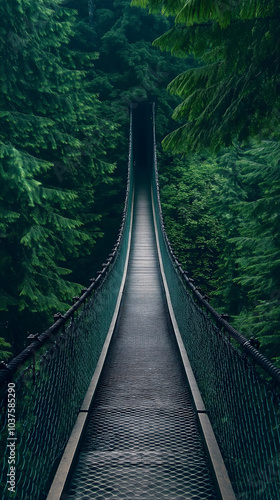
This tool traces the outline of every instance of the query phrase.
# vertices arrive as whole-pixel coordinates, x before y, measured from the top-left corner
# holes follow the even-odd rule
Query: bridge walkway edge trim
[[[133,222],[135,189],[133,186],[132,200],[128,244],[123,276],[115,308],[109,329],[99,358],[98,362],[82,404],[75,424],[69,438],[51,486],[46,500],[63,500],[63,495],[79,450],[83,435],[85,430],[94,396],[107,354],[115,328],[118,316],[126,279],[131,247],[132,226]]]
[[[191,395],[197,415],[206,451],[209,458],[216,487],[221,500],[237,500],[232,487],[224,461],[222,456],[211,424],[208,416],[196,381],[190,363],[181,335],[179,329],[173,308],[164,269],[159,242],[158,230],[156,222],[154,193],[151,185],[151,193],[152,207],[155,235],[160,268],[164,290],[170,318],[184,368]]]

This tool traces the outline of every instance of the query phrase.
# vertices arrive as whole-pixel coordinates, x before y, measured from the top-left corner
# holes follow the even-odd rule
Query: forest
[[[0,151],[1,200],[0,261],[1,270],[0,303],[0,357],[5,361],[25,347],[27,334],[39,332],[51,324],[54,312],[67,310],[73,297],[86,286],[112,247],[120,224],[126,182],[129,106],[148,100],[156,102],[159,173],[162,206],[167,233],[179,260],[218,311],[229,314],[231,324],[249,338],[253,337],[260,341],[260,351],[280,366],[280,216],[279,205],[280,183],[279,164],[280,70],[280,8],[274,0],[46,0],[2,0],[0,6],[1,84],[0,105],[1,122]]]

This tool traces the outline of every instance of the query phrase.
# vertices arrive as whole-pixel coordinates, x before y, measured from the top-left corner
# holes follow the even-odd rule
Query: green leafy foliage
[[[276,2],[246,1],[237,2],[233,0],[220,2],[216,1],[206,2],[191,0],[176,8],[175,26],[155,41],[155,45],[181,57],[187,57],[192,53],[198,60],[199,64],[176,77],[169,87],[170,91],[182,99],[181,104],[175,109],[174,118],[184,120],[184,124],[166,137],[163,142],[164,148],[183,153],[200,151],[206,148],[216,151],[237,141],[244,142],[251,137],[260,138],[279,137],[279,70],[280,66],[279,47],[279,7]],[[145,4],[154,6],[152,1]]]
[[[279,343],[279,178],[279,7],[275,1],[260,1],[134,0],[132,8],[129,0],[96,1],[94,5],[84,0],[47,1],[17,0],[12,3],[5,0],[1,4],[0,46],[1,50],[0,99],[0,209],[1,325],[4,336],[15,346],[28,330],[36,330],[49,323],[51,313],[67,308],[72,296],[78,293],[95,258],[94,248],[104,254],[104,243],[115,235],[119,224],[125,185],[129,104],[136,106],[146,99],[157,102],[157,133],[160,138],[175,127],[170,122],[171,109],[181,126],[169,134],[163,142],[165,148],[188,156],[174,156],[160,152],[160,177],[162,200],[167,230],[180,260],[204,291],[210,291],[215,307],[231,314],[235,326],[248,336],[254,335],[261,341],[263,352],[278,362],[280,358]],[[147,11],[136,9],[136,5],[151,8],[152,17]],[[98,244],[105,229],[109,237]],[[3,340],[3,358],[9,347]],[[175,26],[167,19],[166,15],[175,17]]]
[[[280,357],[279,344],[280,310],[280,286],[279,259],[280,255],[279,224],[279,194],[280,184],[279,171],[280,149],[279,143],[275,141],[264,141],[260,145],[256,145],[245,151],[236,164],[240,169],[247,195],[246,200],[239,204],[238,209],[240,215],[239,228],[239,235],[234,238],[233,242],[236,246],[238,253],[237,261],[239,269],[238,276],[233,280],[247,292],[247,301],[238,320],[239,327],[246,316],[246,328],[260,340],[266,353],[278,361]]]
[[[158,102],[158,129],[162,137],[169,127],[171,112],[178,100],[165,91],[166,84],[179,72],[182,62],[152,47],[151,41],[171,26],[163,15],[150,16],[130,6],[130,0],[119,0],[90,3],[85,0],[49,0],[39,3],[34,0],[16,0],[13,4],[4,0],[0,7],[1,23],[0,30],[1,66],[0,87],[0,174],[1,178],[0,207],[1,212],[0,233],[1,271],[2,275],[0,324],[16,350],[21,348],[28,331],[36,332],[49,325],[53,313],[68,307],[72,298],[81,288],[80,283],[87,284],[91,267],[96,270],[104,258],[105,249],[111,247],[119,226],[126,183],[129,105],[152,99]]]
[[[155,37],[160,35],[171,26],[169,22],[164,16],[159,14],[151,16],[146,12],[130,6],[130,0],[98,1],[95,4],[94,40],[95,46],[99,53],[99,58],[95,65],[95,89],[99,94],[101,100],[109,104],[111,111],[110,118],[114,117],[122,126],[127,123],[129,107],[131,103],[135,107],[140,103],[147,100],[157,101],[157,126],[158,132],[161,137],[170,129],[170,119],[173,107],[178,103],[178,98],[171,97],[166,90],[166,86],[182,67],[187,68],[192,64],[192,57],[183,63],[167,54],[161,54],[151,43]],[[125,152],[121,143],[123,139],[121,140],[117,151],[125,158]],[[124,137],[127,129],[122,128]]]
[[[8,360],[11,356],[12,355],[11,350],[10,352],[11,347],[10,343],[7,342],[3,339],[5,338],[0,338],[0,359],[4,361]]]
[[[181,259],[200,281],[203,275],[217,308],[230,313],[235,326],[249,337],[254,335],[261,341],[262,351],[278,363],[280,359],[279,347],[279,210],[279,79],[280,61],[279,38],[279,4],[274,0],[233,0],[215,1],[189,0],[180,2],[175,0],[134,0],[132,4],[174,16],[175,22],[172,28],[155,40],[154,45],[184,60],[193,54],[197,62],[175,77],[168,87],[169,91],[181,99],[172,116],[182,124],[164,138],[163,145],[165,150],[186,155],[184,160],[178,156],[173,159],[174,177],[168,164],[161,167],[163,204],[169,235]],[[207,267],[203,256],[199,254],[201,233],[214,251],[215,260]],[[190,202],[192,192],[198,202],[194,210]],[[196,167],[191,176],[185,175],[196,163]],[[188,235],[198,223],[190,241]],[[205,173],[202,179],[196,171]],[[203,221],[210,220],[205,228]],[[186,215],[182,216],[186,205]],[[206,179],[210,180],[206,188]]]
[[[167,15],[174,15],[179,12],[182,8],[184,6],[185,2],[184,0],[133,0],[132,5],[143,7],[149,7],[151,13],[152,12],[156,12],[160,11],[162,14]]]
[[[92,88],[91,70],[97,55],[93,52],[87,52],[81,41],[79,47],[70,44],[75,33],[83,33],[83,23],[78,20],[74,11],[61,6],[61,2],[54,0],[39,3],[32,0],[9,3],[5,1],[0,5],[1,25],[1,55],[0,106],[1,116],[0,139],[0,171],[2,188],[0,194],[1,228],[1,305],[3,322],[9,321],[8,336],[21,345],[20,337],[26,334],[27,329],[40,328],[50,322],[50,314],[66,308],[83,286],[64,277],[71,274],[75,259],[91,252],[97,239],[102,235],[99,222],[101,217],[96,200],[96,192],[112,182],[113,165],[106,157],[107,150],[115,148],[116,125],[102,116],[101,104]],[[106,131],[107,126],[110,130],[111,138]]]
[[[221,235],[221,230],[218,219],[208,210],[214,196],[216,197],[222,185],[222,180],[217,171],[217,165],[213,158],[206,159],[199,155],[183,159],[168,157],[164,154],[160,158],[160,183],[162,204],[167,232],[172,243],[183,266],[204,290],[209,289],[209,285],[213,279],[213,274],[216,269],[216,263]]]
[[[280,280],[279,201],[279,171],[280,147],[278,141],[263,141],[244,148],[238,146],[221,152],[218,156],[196,155],[185,158],[174,157],[171,161],[160,161],[160,179],[162,203],[167,232],[180,261],[204,292],[210,293],[212,305],[222,312],[226,312],[230,314],[232,324],[247,337],[255,337],[260,341],[262,352],[278,364],[280,359],[279,343],[280,311]]]

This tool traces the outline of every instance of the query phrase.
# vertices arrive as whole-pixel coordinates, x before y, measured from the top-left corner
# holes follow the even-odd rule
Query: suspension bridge
[[[146,104],[135,109],[131,115],[127,190],[122,222],[116,244],[100,271],[65,314],[56,313],[54,325],[40,335],[31,336],[29,347],[7,365],[3,364],[0,372],[1,454],[0,486],[3,499],[115,499],[222,500],[244,499],[272,500],[280,498],[280,412],[279,395],[280,371],[258,351],[252,342],[244,337],[229,324],[226,317],[214,310],[182,268],[173,252],[166,235],[161,211],[157,172],[154,105]]]

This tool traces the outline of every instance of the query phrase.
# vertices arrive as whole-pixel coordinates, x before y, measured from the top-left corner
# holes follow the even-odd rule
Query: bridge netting
[[[60,458],[70,435],[98,361],[113,316],[124,271],[130,226],[133,184],[132,130],[130,124],[130,137],[127,190],[122,222],[117,241],[108,259],[88,289],[83,291],[83,296],[74,298],[75,304],[65,315],[56,314],[57,321],[51,328],[35,339],[27,349],[0,372],[1,395],[0,406],[1,429],[0,440],[0,455],[3,459],[0,471],[0,498],[7,499],[17,499],[42,500],[46,497]],[[9,491],[12,487],[10,472],[15,465],[16,471],[16,492]],[[16,445],[15,460],[14,464],[14,455],[11,445],[14,441]],[[13,399],[8,394],[15,394],[15,408]],[[15,417],[15,435],[13,434]]]
[[[280,399],[279,394],[280,372],[275,366],[262,356],[252,344],[229,324],[223,316],[213,309],[195,286],[176,258],[165,231],[160,201],[155,136],[154,129],[154,163],[152,188],[155,201],[156,222],[158,230],[159,241],[165,274],[177,323],[199,388],[228,471],[236,496],[240,500],[271,500],[280,498]]]
[[[56,316],[56,323],[48,330],[32,341],[31,346],[0,371],[0,416],[1,420],[0,453],[3,459],[0,475],[0,489],[5,499],[42,499],[46,498],[51,481],[76,419],[85,394],[95,369],[108,331],[115,307],[125,264],[131,215],[133,183],[132,125],[130,125],[130,139],[127,192],[123,220],[117,242],[101,272],[67,313]],[[279,395],[280,371],[261,355],[250,342],[232,328],[224,318],[214,311],[189,279],[174,255],[165,232],[160,203],[157,170],[155,136],[154,128],[153,159],[154,165],[152,186],[161,254],[172,303],[181,335],[230,476],[237,498],[241,500],[270,500],[279,498],[280,484],[280,404]],[[15,445],[16,492],[10,491],[9,474],[14,457],[13,444]],[[9,394],[15,394],[16,407],[13,413],[14,403]]]

